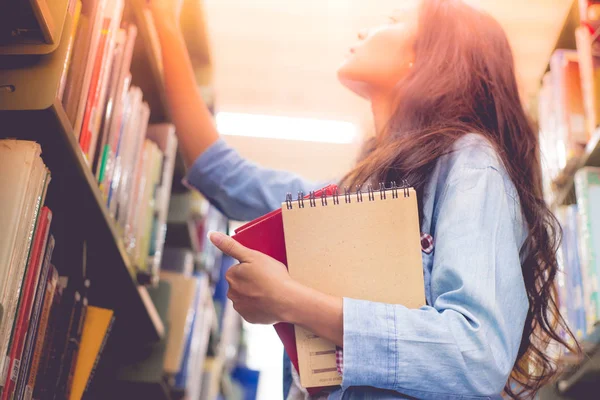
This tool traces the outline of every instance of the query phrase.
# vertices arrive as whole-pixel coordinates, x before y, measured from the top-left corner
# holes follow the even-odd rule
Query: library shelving
[[[0,137],[34,140],[41,144],[43,157],[53,176],[47,200],[54,210],[56,236],[59,243],[55,257],[64,260],[61,264],[74,266],[73,258],[82,242],[86,242],[88,251],[87,274],[93,283],[90,290],[90,302],[115,310],[119,328],[143,340],[158,340],[164,335],[164,327],[148,294],[146,288],[137,284],[132,266],[117,228],[104,203],[96,181],[83,155],[61,102],[56,97],[63,65],[66,57],[69,36],[74,18],[67,14],[59,46],[50,54],[13,57],[0,59],[0,86],[7,89],[0,91]]]
[[[596,398],[600,380],[600,329],[597,310],[594,305],[598,276],[596,272],[599,252],[594,237],[600,233],[594,230],[599,222],[591,208],[600,206],[592,197],[591,184],[595,185],[595,167],[600,167],[600,129],[598,122],[600,99],[600,78],[598,66],[598,35],[600,28],[597,12],[600,6],[600,2],[593,0],[573,0],[563,23],[542,81],[538,98],[538,116],[545,180],[547,201],[556,215],[564,231],[563,243],[559,252],[560,271],[557,278],[558,304],[570,327],[577,337],[582,347],[583,355],[579,358],[567,354],[560,360],[561,372],[555,381],[543,388],[539,395],[540,400],[562,400]]]
[[[586,146],[584,153],[578,160],[576,164],[567,171],[563,171],[561,178],[565,181],[562,186],[556,194],[552,206],[554,209],[559,206],[573,204],[576,202],[576,197],[574,187],[574,173],[579,169],[585,167],[596,167],[600,166],[600,130],[596,130],[593,134]]]
[[[47,43],[0,46],[0,139],[11,138],[35,141],[41,145],[43,161],[53,175],[45,203],[53,210],[52,232],[57,243],[52,259],[60,268],[60,274],[73,278],[86,277],[91,283],[87,297],[92,305],[114,310],[115,323],[92,384],[92,392],[101,395],[110,387],[110,398],[143,398],[170,399],[174,393],[164,375],[161,362],[154,366],[154,375],[149,374],[150,381],[126,379],[132,368],[152,368],[152,355],[159,354],[168,339],[169,328],[162,305],[152,296],[156,289],[139,283],[135,265],[123,236],[122,228],[109,210],[95,175],[77,137],[77,133],[59,96],[60,87],[64,82],[65,66],[72,48],[75,17],[73,0],[59,0],[49,3],[49,25],[44,27],[53,40]],[[161,54],[156,31],[146,3],[138,0],[125,0],[123,20],[136,26],[138,34],[131,61],[131,84],[141,88],[150,110],[150,123],[169,122],[162,70]],[[210,83],[211,69],[201,2],[186,1],[186,36],[199,86],[206,86]],[[178,154],[174,185],[179,191],[186,167]],[[211,323],[208,329],[214,331],[215,324]],[[209,315],[216,315],[213,306]],[[157,311],[162,306],[162,314]]]

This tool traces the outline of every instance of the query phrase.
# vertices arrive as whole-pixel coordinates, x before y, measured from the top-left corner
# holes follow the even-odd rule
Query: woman
[[[341,181],[344,186],[406,180],[418,191],[421,231],[434,238],[434,250],[422,253],[427,305],[417,310],[359,300],[337,298],[309,289],[291,279],[284,266],[271,258],[245,248],[225,235],[211,234],[212,243],[241,262],[228,271],[229,295],[237,311],[252,323],[289,322],[303,326],[343,348],[343,385],[320,397],[352,399],[417,398],[495,398],[504,393],[514,398],[532,396],[555,372],[555,362],[545,352],[550,341],[568,347],[559,332],[569,332],[559,314],[553,295],[553,280],[557,270],[555,253],[558,243],[555,220],[542,199],[537,137],[526,116],[519,99],[510,46],[502,29],[493,18],[457,0],[422,0],[418,7],[407,7],[381,27],[359,34],[359,41],[337,73],[342,84],[371,102],[376,131],[354,169]],[[190,168],[188,180],[229,217],[248,221],[280,206],[286,192],[314,190],[319,187],[289,173],[266,170],[247,162],[221,141],[204,104],[195,89],[194,78],[173,11],[164,0],[152,5],[162,46],[167,95],[183,153]],[[297,387],[286,385],[288,399],[299,393]]]

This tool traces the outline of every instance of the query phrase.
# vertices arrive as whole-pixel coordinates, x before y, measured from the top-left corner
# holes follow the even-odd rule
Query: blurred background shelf
[[[600,167],[600,129],[597,129],[592,136],[585,149],[584,155],[572,165],[566,168],[561,174],[559,179],[564,182],[560,189],[556,193],[552,206],[553,209],[561,205],[565,205],[574,204],[576,201],[576,196],[574,186],[574,174],[579,168],[588,167]]]

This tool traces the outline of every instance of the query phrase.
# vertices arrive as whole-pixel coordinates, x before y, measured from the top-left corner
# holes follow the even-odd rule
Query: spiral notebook
[[[418,212],[416,193],[412,188],[380,185],[380,190],[374,190],[370,187],[365,191],[347,192],[329,197],[312,195],[306,200],[301,193],[296,200],[289,195],[282,205],[282,212],[288,269],[293,278],[306,285],[330,295],[394,304],[401,304],[409,308],[418,308],[425,304]],[[341,376],[337,373],[335,345],[296,325],[295,329],[300,379],[303,387],[330,386],[341,384]]]

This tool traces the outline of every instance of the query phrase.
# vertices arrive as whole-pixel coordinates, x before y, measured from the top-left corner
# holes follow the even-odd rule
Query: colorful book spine
[[[47,292],[47,288],[50,284],[50,280],[52,277],[51,271],[50,256],[46,254],[41,274],[36,291],[34,304],[31,318],[28,322],[28,329],[23,353],[20,365],[20,371],[15,388],[16,398],[20,399],[24,397],[24,393],[27,379],[30,370],[34,347],[34,343],[39,326],[41,316],[43,309],[43,303],[46,297]],[[49,243],[54,243],[53,237],[50,237]]]
[[[56,286],[52,300],[48,322],[48,326],[45,332],[43,350],[41,354],[38,376],[36,377],[33,395],[33,399],[44,399],[51,398],[51,391],[54,390],[54,375],[56,371],[56,363],[54,362],[59,356],[57,351],[58,333],[61,327],[62,308],[64,285],[60,284],[60,279],[56,284]]]
[[[73,344],[70,344],[72,338],[76,338],[76,333],[79,327],[79,319],[82,314],[83,303],[83,299],[79,291],[73,291],[68,288],[70,295],[65,293],[65,297],[69,299],[62,311],[65,312],[62,329],[57,334],[58,341],[57,346],[57,359],[52,361],[56,363],[51,367],[57,371],[55,379],[51,381],[55,382],[54,397],[55,400],[66,398],[68,384],[72,361],[73,351]]]
[[[52,213],[47,207],[43,207],[40,222],[36,229],[32,254],[25,278],[24,283],[24,288],[19,306],[18,315],[15,323],[7,360],[8,369],[5,369],[4,389],[0,398],[3,400],[7,400],[11,398],[15,388],[20,369],[20,365],[24,347],[29,322],[31,315],[36,290],[40,276],[40,272],[45,259],[44,254],[44,249],[46,252],[46,257],[51,259],[54,243],[52,238],[48,241],[50,223],[52,218]]]
[[[578,250],[578,211],[576,205],[561,207],[557,212],[563,231],[563,239],[561,245],[561,273],[558,277],[560,296],[561,313],[566,319],[571,330],[576,336],[580,340],[584,338],[587,331],[583,289],[583,283],[581,271],[581,265]]]
[[[24,393],[25,400],[30,400],[33,396],[38,373],[42,370],[41,365],[43,357],[44,347],[49,346],[47,342],[47,331],[49,331],[49,321],[54,301],[58,279],[58,273],[55,267],[51,265],[50,270],[48,284],[46,288],[45,297],[43,301],[43,308],[33,348],[33,356]]]
[[[90,127],[92,114],[98,101],[100,93],[102,68],[103,62],[106,56],[105,48],[107,47],[109,39],[109,29],[111,24],[111,20],[109,16],[105,16],[103,19],[98,49],[94,62],[91,78],[91,82],[85,104],[85,108],[81,130],[79,134],[79,142],[81,148],[89,163],[89,154],[88,154],[90,139]]]
[[[57,97],[61,102],[63,99],[64,93],[66,85],[69,68],[71,64],[72,57],[75,39],[80,16],[81,14],[82,4],[80,0],[72,0],[69,6],[69,12],[73,17],[72,27],[69,38],[69,42],[67,47],[67,51],[64,63],[60,81],[59,86],[57,92]]]
[[[600,299],[598,291],[599,283],[599,274],[600,228],[600,180],[600,168],[588,168],[581,168],[575,175],[575,186],[578,204],[580,241],[579,242],[581,268],[583,275],[583,290],[585,298],[587,332],[591,331],[595,322],[600,319]]]
[[[97,368],[99,362],[106,346],[106,343],[111,333],[114,323],[114,315],[111,320],[99,350],[93,366],[84,391],[84,396],[89,391],[95,375]]]

